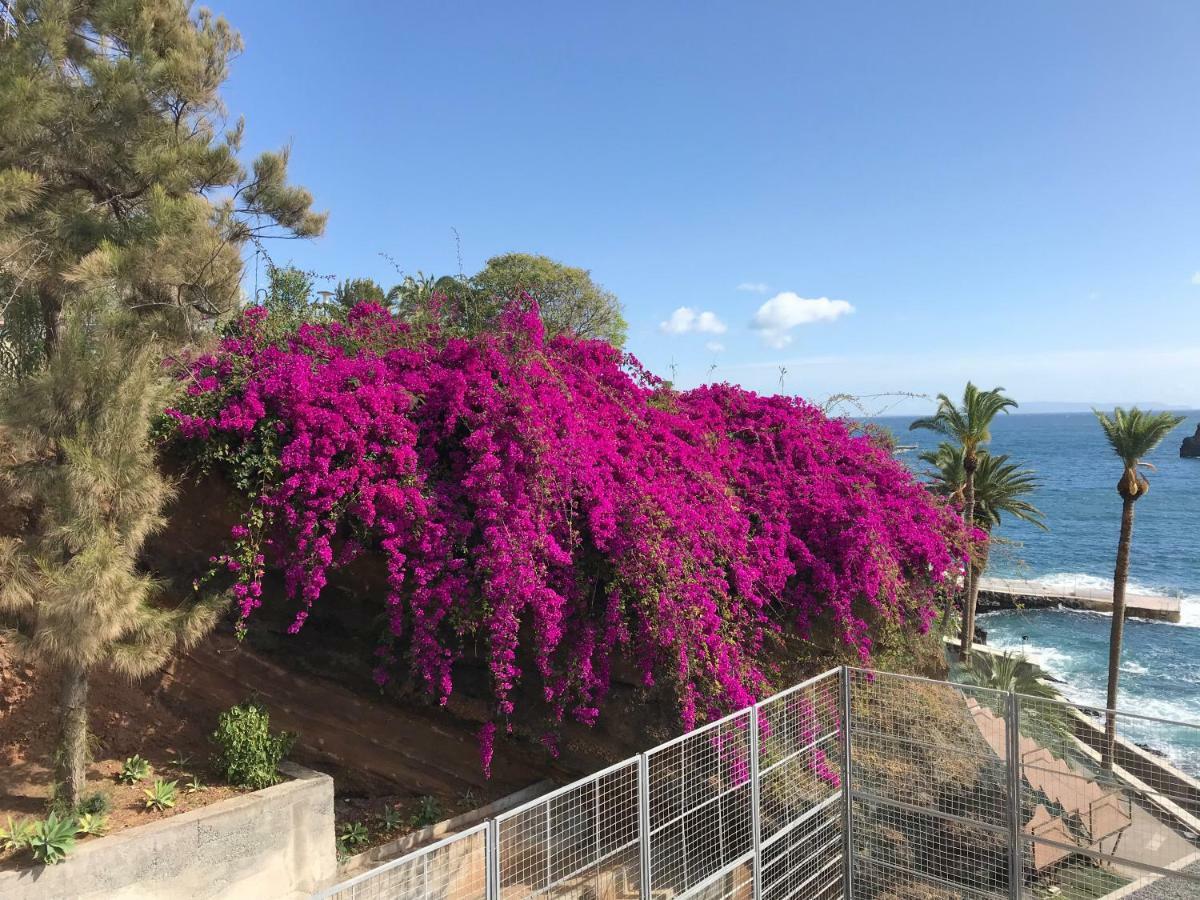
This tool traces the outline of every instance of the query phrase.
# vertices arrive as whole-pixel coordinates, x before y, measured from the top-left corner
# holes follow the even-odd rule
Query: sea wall
[[[981,587],[978,594],[978,608],[980,612],[1004,609],[1033,609],[1064,608],[1108,613],[1112,611],[1113,601],[1103,592],[1076,591],[1059,594],[1015,591],[1007,589],[998,590]],[[1158,597],[1129,597],[1127,601],[1127,616],[1178,623],[1181,615],[1180,601],[1176,598]]]
[[[269,900],[308,897],[319,885],[332,879],[336,871],[333,782],[329,776],[286,763],[280,768],[292,780],[159,821],[80,843],[65,861],[53,866],[0,872],[0,896],[8,900],[49,900],[68,897],[83,900],[203,900],[210,898]]]

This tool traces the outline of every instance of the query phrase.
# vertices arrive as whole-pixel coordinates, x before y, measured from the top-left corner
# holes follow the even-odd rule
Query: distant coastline
[[[1021,403],[1019,407],[1011,412],[1015,415],[1024,414],[1045,414],[1088,413],[1095,409],[1110,410],[1118,406],[1127,407],[1137,406],[1142,409],[1178,412],[1190,412],[1198,407],[1194,404],[1175,404],[1153,401],[1114,402],[1110,401],[1083,402],[1069,401],[1030,401]]]

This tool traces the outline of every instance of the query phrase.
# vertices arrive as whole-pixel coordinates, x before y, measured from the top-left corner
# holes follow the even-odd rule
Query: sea
[[[1128,593],[1182,597],[1182,619],[1178,625],[1129,618],[1124,635],[1118,708],[1151,718],[1128,720],[1128,736],[1171,757],[1182,769],[1200,776],[1200,459],[1180,459],[1178,451],[1183,438],[1193,433],[1200,418],[1200,411],[1189,411],[1184,422],[1147,459],[1156,469],[1146,471],[1152,489],[1137,502]],[[1001,414],[994,423],[989,451],[1008,454],[1036,471],[1041,485],[1030,499],[1044,514],[1048,531],[1009,518],[995,531],[988,575],[1028,579],[1046,585],[1111,588],[1122,506],[1115,488],[1122,470],[1092,413]],[[1060,690],[1075,703],[1104,707],[1111,615],[1059,609],[1002,611],[983,614],[978,621],[992,647],[1022,651],[1061,683]],[[937,446],[938,436],[928,431],[908,431],[912,418],[884,417],[876,420],[894,430],[902,445],[917,445],[898,457],[920,471],[919,451]],[[1167,726],[1152,719],[1196,724],[1195,728]]]

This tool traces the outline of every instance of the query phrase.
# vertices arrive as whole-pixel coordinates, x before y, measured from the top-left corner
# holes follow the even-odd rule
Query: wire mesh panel
[[[423,897],[432,900],[484,900],[487,896],[487,863],[486,826],[480,825],[462,833],[385,864],[317,895],[318,900],[418,900]]]
[[[638,759],[631,759],[585,780],[559,790],[542,799],[497,818],[499,857],[499,896],[505,900],[533,897],[577,898],[637,898],[640,892],[639,858]]]
[[[852,852],[855,862],[854,897],[915,896],[1009,896],[1010,774],[1004,760],[1009,735],[1006,716],[1009,699],[1006,693],[861,670],[850,670],[850,727]]]
[[[800,896],[815,898],[840,895],[844,815],[841,800],[843,737],[839,675],[835,670],[759,703],[757,712],[758,730],[762,897],[771,900]]]
[[[351,900],[576,898],[590,900],[687,897],[706,900],[822,900],[994,900],[1019,897],[1063,900],[1200,898],[1200,785],[1171,762],[1200,759],[1200,727],[1125,713],[1111,715],[1053,700],[905,676],[850,669],[827,673],[464,832],[331,888],[319,897]]]
[[[1063,896],[1089,896],[1096,883],[1112,891],[1160,875],[1162,882],[1155,891],[1174,881],[1189,888],[1183,895],[1200,895],[1200,817],[1200,785],[1172,765],[1170,758],[1200,744],[1200,727],[1125,713],[1112,713],[1074,706],[1060,701],[1020,696],[1018,700],[1019,743],[1018,758],[1022,796],[1023,837],[1029,839],[1024,880],[1032,894],[1057,888]]]
[[[656,896],[670,897],[711,884],[716,886],[708,897],[734,893],[750,882],[753,848],[750,734],[753,712],[746,710],[697,730],[647,753],[651,887]]]

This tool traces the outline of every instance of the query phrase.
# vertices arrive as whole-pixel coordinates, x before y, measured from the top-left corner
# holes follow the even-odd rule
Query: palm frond
[[[1006,454],[993,455],[981,450],[977,457],[977,467],[974,477],[975,504],[974,511],[974,524],[988,532],[1000,523],[1003,514],[1007,514],[1045,529],[1046,525],[1042,512],[1026,498],[1036,492],[1040,485],[1035,472],[1013,461]],[[936,450],[923,452],[920,458],[932,467],[929,473],[929,487],[935,493],[961,502],[966,482],[966,475],[962,448],[944,441]]]
[[[983,391],[969,381],[964,390],[961,402],[957,404],[945,394],[938,394],[938,407],[933,416],[919,418],[910,423],[910,430],[932,430],[957,442],[969,453],[974,453],[979,446],[990,441],[990,426],[996,415],[1018,405],[1016,401],[1004,395],[1002,386]]]
[[[1127,469],[1139,467],[1142,458],[1154,450],[1172,430],[1184,421],[1186,417],[1166,412],[1152,412],[1144,411],[1135,406],[1127,410],[1120,407],[1115,408],[1111,415],[1097,410],[1093,411],[1113,451],[1124,463]]]

